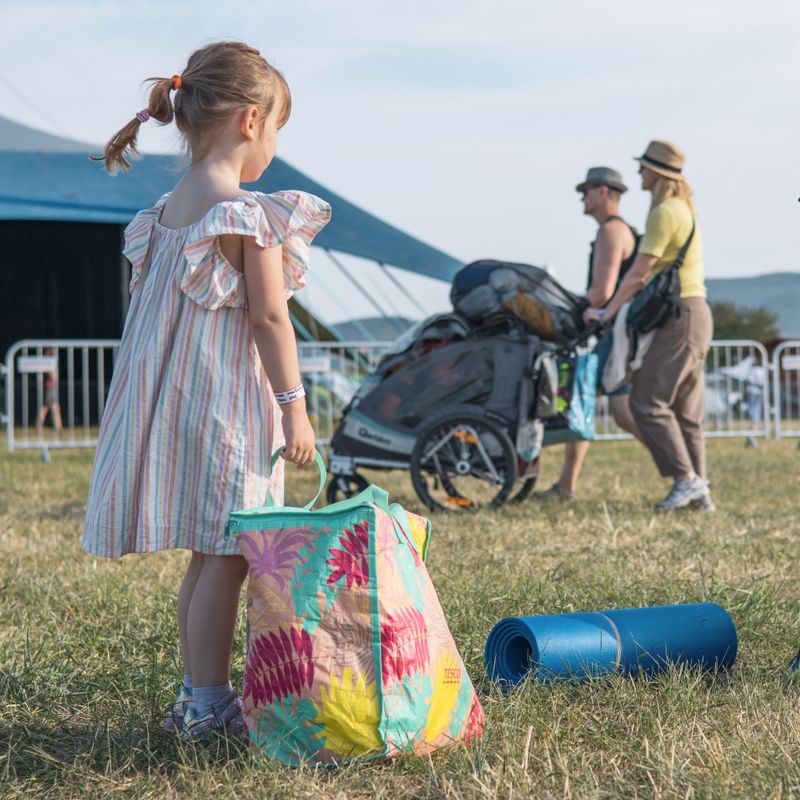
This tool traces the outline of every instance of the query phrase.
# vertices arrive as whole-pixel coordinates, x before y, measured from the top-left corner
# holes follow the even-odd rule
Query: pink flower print
[[[403,608],[392,614],[387,614],[381,624],[381,651],[382,681],[384,685],[394,679],[399,681],[405,676],[425,668],[430,662],[427,625],[421,612],[414,608]]]
[[[314,667],[311,638],[307,631],[296,627],[292,627],[255,636],[251,639],[245,667],[243,700],[249,699],[254,706],[265,705],[293,694],[298,696],[303,690],[303,686],[311,688],[314,677]]]
[[[270,579],[276,583],[280,591],[285,590],[287,580],[291,578],[297,566],[304,564],[307,559],[299,551],[314,552],[312,542],[316,534],[310,527],[288,527],[272,530],[243,532],[238,535],[238,542],[249,564],[252,578],[259,580]]]
[[[485,721],[483,709],[477,697],[474,697],[472,707],[464,731],[464,741],[468,743],[472,740],[480,737],[484,730]]]
[[[367,586],[369,579],[369,566],[368,562],[369,540],[369,523],[365,521],[354,525],[354,530],[345,529],[339,539],[339,543],[344,549],[332,548],[328,551],[331,557],[326,562],[333,568],[327,580],[328,585],[334,584],[345,576],[347,588]]]

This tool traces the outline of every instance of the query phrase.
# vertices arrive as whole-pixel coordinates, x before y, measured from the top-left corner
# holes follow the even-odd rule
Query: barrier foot
[[[759,444],[756,438],[752,436],[748,436],[746,439],[745,446],[748,448],[758,449]]]
[[[50,455],[49,450],[46,445],[42,445],[41,450],[42,454],[42,458],[45,463],[49,464],[53,461]]]

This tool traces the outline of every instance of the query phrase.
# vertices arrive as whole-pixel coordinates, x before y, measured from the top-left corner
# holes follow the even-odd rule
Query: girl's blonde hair
[[[146,114],[141,112],[110,138],[102,156],[92,157],[105,163],[106,170],[112,174],[119,169],[126,171],[132,166],[127,158],[138,156],[136,141],[142,120],[148,116],[162,125],[167,125],[174,120],[193,158],[201,157],[207,149],[214,133],[228,121],[232,112],[248,106],[258,106],[264,119],[270,114],[276,102],[280,103],[279,128],[285,124],[291,113],[291,96],[288,85],[282,74],[268,63],[258,51],[240,42],[226,41],[211,44],[192,53],[182,74],[167,78],[150,78],[151,87]],[[170,93],[175,90],[174,101]]]
[[[693,191],[690,185],[684,180],[676,180],[661,175],[657,173],[658,177],[652,190],[651,209],[659,205],[669,198],[676,197],[683,199],[689,206],[694,215],[696,211],[693,200]]]

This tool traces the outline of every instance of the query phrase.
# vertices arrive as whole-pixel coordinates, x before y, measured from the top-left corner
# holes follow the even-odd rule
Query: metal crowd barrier
[[[301,342],[298,346],[301,373],[307,394],[307,406],[316,434],[318,443],[323,446],[329,444],[339,419],[345,407],[353,396],[364,377],[374,369],[389,346],[389,342]]]
[[[7,352],[4,367],[4,408],[3,419],[7,428],[7,446],[9,451],[32,449],[41,450],[45,460],[49,460],[49,450],[57,449],[94,446],[119,345],[119,340],[24,340],[16,343]]]
[[[119,345],[119,340],[53,340],[24,340],[16,343],[7,352],[5,362],[0,369],[5,374],[3,411],[0,422],[6,424],[7,451],[39,449],[47,461],[53,449],[95,446],[113,367]],[[374,369],[389,344],[370,342],[314,342],[298,344],[300,365],[307,391],[309,412],[321,445],[328,444],[343,410],[365,376]]]
[[[51,449],[94,446],[118,346],[119,340],[51,340],[22,340],[11,347],[1,368],[5,375],[1,421],[7,425],[7,450],[39,449],[47,460]],[[800,436],[800,341],[783,342],[775,351],[770,365],[765,347],[756,341],[713,341],[705,366],[706,399],[705,426],[707,437],[769,437],[773,429],[777,437]],[[385,342],[303,342],[298,345],[301,369],[307,392],[308,408],[321,446],[329,443],[340,416],[364,377],[374,368],[391,343]],[[631,438],[617,428],[609,412],[607,397],[598,398],[596,426],[598,440]],[[60,413],[62,431],[56,432],[56,412]],[[48,415],[43,425],[38,416]]]
[[[774,408],[773,410],[776,438],[800,436],[800,340],[782,342],[773,352],[772,372]]]
[[[748,340],[716,340],[711,343],[705,366],[705,436],[711,438],[742,437],[752,439],[770,437],[770,365],[767,351],[760,342]],[[596,440],[628,439],[633,437],[617,427],[610,413],[608,397],[599,397],[596,413]]]

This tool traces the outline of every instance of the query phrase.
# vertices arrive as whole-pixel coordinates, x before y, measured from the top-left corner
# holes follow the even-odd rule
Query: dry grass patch
[[[800,642],[798,451],[792,442],[769,442],[749,451],[739,441],[709,444],[718,514],[656,516],[651,505],[666,491],[644,451],[633,443],[605,443],[590,450],[578,504],[541,507],[533,502],[463,517],[436,516],[428,566],[487,713],[487,734],[476,746],[422,759],[321,771],[288,769],[239,750],[183,748],[158,728],[180,673],[174,616],[175,595],[188,556],[171,552],[107,561],[86,556],[78,546],[92,453],[57,452],[48,466],[34,454],[0,455],[0,742],[0,795],[4,798],[164,798],[193,797],[280,798],[681,797],[800,797],[800,685],[787,681],[786,664]],[[579,686],[525,686],[507,696],[487,684],[481,659],[488,629],[502,616],[704,600],[720,603],[732,613],[740,635],[740,657],[730,674],[706,675],[679,669],[651,680],[606,679]],[[406,475],[377,473],[371,476],[411,509],[419,507]],[[310,473],[291,478],[290,500],[306,499],[314,478]],[[558,448],[548,453],[542,485],[549,485],[559,466]],[[236,638],[235,681],[242,679],[243,627]]]

